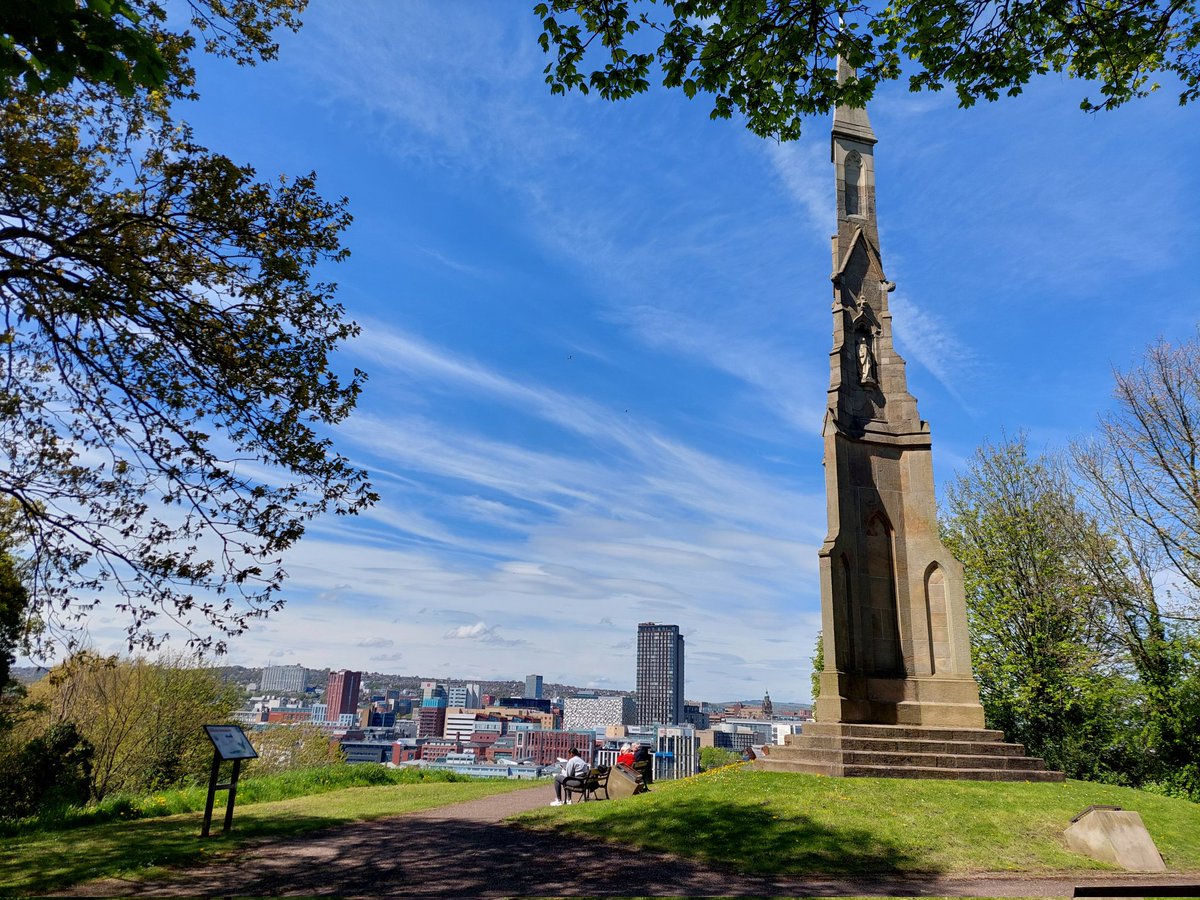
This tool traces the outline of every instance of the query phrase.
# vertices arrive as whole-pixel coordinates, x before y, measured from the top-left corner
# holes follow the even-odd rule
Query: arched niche
[[[867,520],[864,537],[865,551],[865,625],[869,630],[865,637],[870,650],[867,662],[869,672],[880,675],[904,675],[903,656],[901,651],[894,570],[894,541],[893,530],[889,520],[881,510],[877,510]]]
[[[853,612],[855,599],[852,586],[851,564],[846,554],[841,553],[834,567],[834,576],[837,582],[834,598],[840,598],[841,602],[835,602],[834,610],[836,631],[835,642],[838,657],[833,662],[840,671],[847,672],[857,671],[857,645],[855,637]]]
[[[926,570],[924,582],[925,602],[930,674],[949,673],[952,669],[952,658],[945,572],[941,565],[935,561]]]
[[[857,151],[851,151],[846,157],[844,163],[844,190],[846,215],[851,216],[863,215],[863,205],[862,188],[864,179],[862,158]]]

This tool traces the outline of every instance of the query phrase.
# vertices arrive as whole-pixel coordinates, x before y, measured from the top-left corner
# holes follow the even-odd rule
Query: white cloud
[[[803,140],[785,143],[765,141],[761,144],[777,176],[793,201],[803,212],[805,225],[814,236],[826,239],[836,226],[832,171],[825,132],[810,128]],[[820,137],[808,137],[818,132]]]
[[[922,365],[964,409],[973,413],[964,392],[974,376],[978,363],[970,344],[960,336],[953,333],[933,314],[905,295],[897,293],[892,296],[890,307],[893,317],[894,336],[901,355]]]
[[[386,648],[394,645],[394,641],[390,639],[376,637],[363,640],[358,642],[358,647],[371,648]]]

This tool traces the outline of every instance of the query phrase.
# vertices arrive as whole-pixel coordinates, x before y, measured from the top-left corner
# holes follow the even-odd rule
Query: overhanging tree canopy
[[[27,583],[35,611],[53,628],[87,612],[105,588],[117,588],[131,645],[153,646],[175,627],[201,648],[223,649],[225,639],[281,605],[281,554],[302,535],[307,520],[325,511],[354,512],[374,500],[364,473],[333,450],[326,430],[353,409],[364,375],[334,371],[333,353],[358,330],[334,300],[334,286],[316,277],[316,266],[346,257],[339,235],[349,222],[344,200],[329,203],[318,194],[313,174],[262,180],[252,169],[199,145],[174,108],[194,92],[188,57],[198,25],[169,30],[158,4],[134,2],[167,65],[161,86],[152,90],[86,73],[69,88],[16,92],[0,106],[0,493],[16,505],[9,522],[19,553],[28,558]],[[246,61],[272,55],[271,27],[293,23],[302,0],[198,2],[190,4],[213,48]]]
[[[594,90],[607,100],[623,99],[648,90],[652,70],[658,66],[665,86],[682,89],[689,98],[703,92],[713,95],[712,118],[728,118],[739,112],[755,134],[791,139],[799,136],[803,116],[826,113],[839,103],[861,108],[882,81],[897,80],[907,71],[910,90],[954,88],[962,106],[1019,93],[1034,76],[1057,71],[1098,83],[1099,99],[1085,97],[1080,106],[1088,110],[1112,108],[1156,89],[1152,79],[1161,73],[1179,79],[1181,104],[1200,97],[1200,18],[1195,0],[1062,0],[998,3],[981,0],[893,0],[887,3],[799,0],[548,0],[534,6],[542,22],[541,47],[553,57],[545,76],[553,92]],[[857,70],[857,78],[838,85],[835,60],[840,56]]]

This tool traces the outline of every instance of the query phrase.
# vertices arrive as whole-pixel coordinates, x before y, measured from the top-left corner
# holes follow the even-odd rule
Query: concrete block
[[[1117,865],[1129,871],[1158,873],[1167,871],[1162,859],[1138,812],[1115,809],[1092,808],[1086,811],[1065,830],[1067,846],[1074,851],[1102,861]]]

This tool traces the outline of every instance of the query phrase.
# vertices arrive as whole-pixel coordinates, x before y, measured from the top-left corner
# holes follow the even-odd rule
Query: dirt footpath
[[[667,855],[638,851],[521,829],[501,822],[508,816],[544,805],[551,799],[551,790],[544,785],[404,816],[315,832],[282,842],[266,842],[247,849],[237,861],[177,871],[170,880],[147,882],[109,879],[78,886],[62,896],[320,896],[358,897],[693,896],[916,896],[1070,897],[1076,884],[1195,883],[1196,876],[1073,878],[882,876],[848,878],[813,876],[747,876]]]

